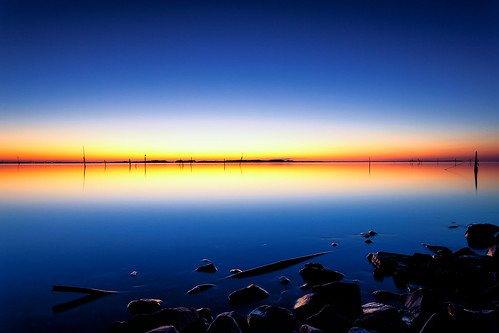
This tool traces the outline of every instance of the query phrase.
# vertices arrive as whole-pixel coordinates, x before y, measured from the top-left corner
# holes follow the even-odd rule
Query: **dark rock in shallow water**
[[[249,331],[249,327],[248,325],[247,318],[239,313],[234,311],[229,311],[231,312],[226,312],[222,313],[217,316],[225,316],[233,318],[241,331],[244,333]]]
[[[304,319],[309,317],[319,312],[327,303],[326,299],[315,293],[309,293],[299,298],[296,302],[293,308],[293,312],[294,312],[296,316]]]
[[[209,264],[204,265],[197,268],[196,271],[201,272],[213,273],[217,271],[217,269],[213,263],[209,263]]]
[[[285,285],[289,284],[290,282],[290,281],[287,277],[283,276],[282,275],[279,279],[279,283]]]
[[[428,289],[421,288],[406,296],[404,302],[405,306],[409,311],[413,318],[413,326],[418,327],[418,328],[425,324],[425,323],[433,313],[440,311],[442,302],[440,297],[442,296]]]
[[[306,324],[305,324],[301,326],[299,330],[299,333],[324,333],[323,331],[319,329]]]
[[[365,243],[370,244],[374,242],[370,239],[368,239],[364,241]]]
[[[141,299],[137,300],[134,300],[129,303],[127,307],[128,311],[132,313],[133,314],[150,314],[155,312],[159,310],[160,309],[160,305],[162,301],[158,299]]]
[[[215,319],[210,325],[207,330],[206,333],[242,333],[242,332],[235,320],[231,317],[226,315],[220,315],[215,318]]]
[[[452,251],[448,248],[447,247],[431,245],[423,243],[422,245],[429,249],[431,251],[438,255],[447,255],[452,254]]]
[[[211,288],[215,286],[214,284],[200,284],[202,285],[198,285],[188,291],[187,290],[187,294],[194,294]]]
[[[146,332],[147,333],[179,333],[177,329],[174,326],[168,325],[164,326],[162,326]]]
[[[230,272],[231,274],[235,274],[240,273],[243,271],[240,269],[231,269]]]
[[[338,246],[338,244],[334,242],[330,245],[334,247]]]
[[[147,333],[178,333],[177,329],[173,326],[167,325],[169,326],[162,326],[146,332]]]
[[[248,303],[265,298],[269,296],[268,292],[256,285],[252,284],[247,287],[237,290],[231,293],[228,298],[229,300],[229,305],[236,306]]]
[[[318,285],[326,283],[333,282],[341,280],[344,276],[342,273],[326,269],[320,264],[312,263],[307,263],[304,268],[300,270],[300,274],[303,279],[307,284],[312,285]]]
[[[459,257],[465,255],[479,255],[473,251],[468,247],[464,247],[452,253],[453,257]]]
[[[325,305],[317,314],[311,316],[305,320],[305,323],[309,325],[320,329],[325,332],[342,332],[346,333],[350,329],[352,322],[348,319],[342,316],[336,312],[334,308],[329,305]]]
[[[201,312],[192,308],[178,307],[180,308],[167,308],[159,311],[152,314],[138,315],[123,322],[116,322],[111,325],[109,332],[146,332],[155,328],[169,325],[173,326],[181,333],[190,333],[205,332],[208,327],[209,326]]]
[[[377,232],[371,230],[369,232],[368,230],[368,234],[371,236],[374,236],[378,234]]]
[[[296,316],[302,318],[307,318],[319,312],[325,305],[329,305],[339,314],[351,320],[355,319],[362,314],[360,289],[357,284],[340,282],[334,282],[323,285],[313,286],[313,293],[307,294],[297,300],[293,309]]]
[[[293,316],[292,312],[285,308],[266,305],[262,305],[248,314],[248,321],[249,327],[251,331],[262,332],[279,332],[284,333],[291,332],[293,327]]]
[[[481,249],[485,249],[491,246],[495,243],[495,234],[499,232],[499,227],[495,225],[489,224],[473,224],[469,226],[465,235],[467,239],[468,245],[473,248]]]
[[[487,255],[495,259],[496,261],[496,263],[499,259],[499,243],[495,243],[497,244],[492,245],[492,247],[488,250]]]
[[[381,272],[386,276],[392,275],[397,268],[406,268],[411,260],[411,256],[393,253],[385,252],[378,252],[376,253],[370,253],[367,257],[373,266]]]
[[[359,319],[354,322],[354,326],[360,327],[369,331],[390,332],[403,332],[406,325],[402,321],[397,309],[392,306],[374,302],[363,305],[364,313],[363,318]]]

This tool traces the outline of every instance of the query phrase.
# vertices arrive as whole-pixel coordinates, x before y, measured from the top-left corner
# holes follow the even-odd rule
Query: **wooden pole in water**
[[[84,166],[86,166],[86,162],[85,153],[84,144],[83,147],[83,160]]]

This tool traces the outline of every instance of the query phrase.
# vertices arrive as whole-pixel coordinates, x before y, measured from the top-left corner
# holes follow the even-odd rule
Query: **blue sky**
[[[374,128],[384,133],[387,128],[419,131],[434,135],[441,133],[466,132],[490,137],[487,150],[499,143],[499,23],[499,6],[489,1],[351,1],[341,4],[317,1],[119,1],[1,1],[0,8],[0,114],[6,128],[31,128],[57,122],[66,127],[76,123],[102,121],[112,130],[115,120],[134,123],[139,119],[149,119],[151,124],[192,119],[200,129],[204,119],[217,120],[220,129],[228,118],[237,126],[237,121],[257,120],[265,124],[282,121],[285,126],[306,122],[308,131],[314,131],[314,125],[351,126],[356,138],[363,135],[359,128]]]

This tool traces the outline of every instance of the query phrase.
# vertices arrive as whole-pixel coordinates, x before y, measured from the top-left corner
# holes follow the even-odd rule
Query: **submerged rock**
[[[200,284],[202,285],[198,285],[188,291],[187,290],[187,294],[194,294],[211,288],[216,286],[213,284]]]
[[[307,263],[304,268],[300,270],[300,274],[303,279],[307,284],[312,285],[318,285],[341,280],[344,276],[342,273],[323,268],[323,265],[315,263]]]
[[[256,285],[252,284],[251,285],[233,292],[228,296],[229,304],[233,306],[236,306],[256,301],[265,298],[269,296],[268,292]]]
[[[282,275],[279,279],[279,283],[283,285],[286,285],[290,283],[290,281],[287,277],[283,276]]]
[[[160,309],[160,305],[163,301],[159,299],[140,299],[138,300],[134,300],[129,303],[127,307],[127,310],[133,314],[148,314],[153,313],[159,310]]]
[[[293,315],[291,311],[287,309],[280,307],[266,305],[262,305],[249,313],[248,318],[248,324],[251,331],[264,332],[277,332],[284,333],[291,332],[293,327]]]
[[[213,263],[209,263],[209,264],[204,265],[197,268],[196,267],[196,271],[201,272],[213,273],[217,271],[217,269]]]

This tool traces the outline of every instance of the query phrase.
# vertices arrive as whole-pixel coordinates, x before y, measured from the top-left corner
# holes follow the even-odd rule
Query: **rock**
[[[499,258],[499,244],[497,243],[493,245],[492,246],[489,250],[488,249],[487,255],[492,257],[497,261]]]
[[[361,233],[361,236],[365,238],[369,238],[371,236],[367,233]]]
[[[277,332],[284,333],[291,332],[293,327],[293,316],[292,312],[287,309],[280,307],[266,305],[262,305],[249,313],[248,318],[248,324],[251,331],[264,332]]]
[[[317,285],[341,280],[344,276],[342,273],[326,269],[320,264],[311,263],[307,263],[304,268],[300,270],[300,274],[303,279],[307,284],[312,285]]]
[[[338,246],[338,244],[334,242],[330,245],[334,247]]]
[[[397,308],[392,306],[374,302],[363,305],[364,317],[355,321],[353,325],[370,331],[389,332],[400,332],[404,331],[404,324],[401,320],[401,317],[398,312]]]
[[[173,326],[169,325],[165,326],[162,326],[146,332],[147,333],[178,333],[177,329]]]
[[[206,263],[212,262],[208,259],[205,258],[200,260],[203,262],[208,262]]]
[[[368,239],[364,241],[365,243],[370,244],[374,242],[370,239]]]
[[[411,314],[413,318],[413,325],[417,327],[424,325],[431,315],[436,312],[439,312],[442,303],[438,295],[430,290],[424,288],[420,288],[405,297],[404,304]]]
[[[130,274],[130,276],[134,277],[135,275],[136,277],[137,273],[136,271],[132,271]]]
[[[450,229],[458,228],[460,226],[455,225],[451,225],[447,227]]]
[[[127,307],[128,311],[132,313],[133,314],[148,314],[153,313],[159,310],[160,309],[160,305],[162,301],[159,299],[141,299],[137,300],[134,300],[129,303]]]
[[[499,232],[499,227],[495,225],[489,224],[473,224],[468,226],[468,228],[465,234],[469,246],[473,248],[481,249],[485,249],[491,246],[495,243],[495,234]]]
[[[305,320],[305,323],[313,327],[319,328],[323,331],[328,332],[348,332],[351,326],[351,321],[344,317],[338,314],[330,305],[326,305],[316,314],[311,316]]]
[[[244,332],[248,332],[249,330],[248,321],[247,323],[247,318],[239,313],[234,311],[230,311],[232,312],[225,312],[218,315],[217,317],[220,316],[227,316],[233,318],[241,331]]]
[[[397,318],[398,316],[398,310],[394,306],[388,305],[381,303],[375,302],[372,302],[362,305],[363,313],[366,314],[373,314],[382,315],[386,317]]]
[[[370,332],[363,329],[364,328],[357,327],[353,327],[347,332],[350,333],[370,333]]]
[[[411,260],[411,256],[393,253],[385,252],[378,252],[376,253],[369,253],[367,258],[373,266],[386,276],[392,275],[397,268],[407,268],[407,267]]]
[[[216,286],[213,284],[200,284],[202,285],[198,285],[188,291],[187,290],[187,294],[194,294],[211,288]]]
[[[287,277],[283,276],[282,275],[279,279],[279,283],[285,285],[289,284],[290,282],[290,281]]]
[[[325,299],[326,304],[331,305],[336,312],[345,317],[352,320],[362,314],[360,290],[358,284],[342,282],[334,282],[326,284],[312,287],[313,292]]]
[[[431,245],[423,243],[422,245],[429,249],[431,251],[438,255],[447,255],[452,254],[452,251],[448,248],[447,247]]]
[[[371,230],[369,232],[368,230],[368,234],[371,236],[374,236],[378,234],[377,232]]]
[[[196,267],[196,271],[201,272],[213,273],[217,271],[217,269],[213,263],[209,263],[209,264],[204,265],[197,268]]]
[[[231,268],[230,273],[235,274],[240,273],[243,271],[239,269],[232,269]]]
[[[256,301],[265,298],[269,296],[268,292],[256,285],[252,284],[247,287],[237,290],[231,293],[228,298],[229,300],[229,305],[236,306]]]
[[[299,330],[299,333],[324,333],[323,331],[319,329],[306,324],[305,324],[301,326]]]
[[[205,332],[208,327],[205,319],[200,315],[200,311],[190,308],[178,307],[180,308],[169,308],[163,309],[151,314],[138,315],[123,322],[116,322],[111,325],[109,332],[145,332],[163,326],[173,326],[181,333]]]
[[[316,293],[309,293],[299,298],[295,303],[293,310],[294,314],[298,317],[303,318],[307,318],[317,313],[326,305],[327,305],[327,301],[325,297],[322,297]]]
[[[231,317],[226,315],[220,315],[215,318],[215,319],[210,325],[207,330],[206,333],[242,333],[242,332],[235,320]]]
[[[465,255],[479,255],[473,251],[468,247],[464,247],[454,252],[453,255],[455,257],[459,257]]]
[[[212,321],[213,323],[213,319],[211,311],[209,308],[200,308],[195,311],[199,314],[199,316],[205,323],[207,327]]]
[[[383,290],[379,290],[372,293],[377,301],[386,304],[390,302],[400,302],[400,294],[398,294],[388,291]]]

